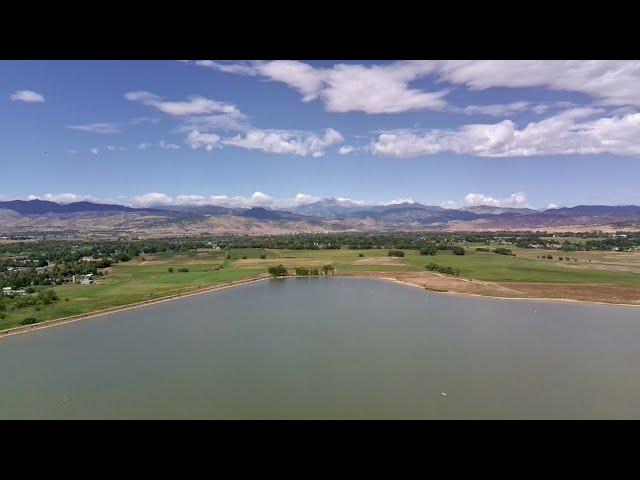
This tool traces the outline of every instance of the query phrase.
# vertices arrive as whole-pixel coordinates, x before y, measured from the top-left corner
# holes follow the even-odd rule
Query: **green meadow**
[[[557,260],[558,252],[553,252],[554,260],[537,259],[531,250],[513,249],[517,256],[508,256],[487,252],[477,252],[472,245],[464,256],[453,255],[448,251],[440,251],[434,256],[422,256],[416,250],[405,250],[405,257],[391,258],[385,249],[355,250],[275,250],[251,248],[230,250],[229,259],[224,251],[195,251],[184,254],[163,253],[145,256],[123,263],[115,264],[105,276],[99,277],[97,283],[89,286],[67,285],[55,287],[59,300],[51,304],[4,312],[5,318],[0,320],[0,329],[18,326],[24,318],[33,317],[42,321],[150,300],[235,281],[255,278],[266,275],[268,266],[282,264],[292,273],[297,266],[321,268],[325,264],[334,264],[337,274],[353,274],[373,272],[422,272],[426,264],[431,262],[460,269],[460,277],[497,282],[533,282],[640,285],[640,274],[627,271],[594,268],[588,262],[588,252],[580,252],[578,262],[565,262]],[[639,253],[632,257],[624,256],[637,263]],[[602,258],[602,253],[593,252],[594,258]],[[186,268],[189,272],[177,272],[181,268]]]

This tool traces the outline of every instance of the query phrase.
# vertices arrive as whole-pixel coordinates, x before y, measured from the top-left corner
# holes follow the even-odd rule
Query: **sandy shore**
[[[601,301],[589,299],[552,297],[516,296],[519,291],[498,283],[486,282],[447,276],[435,273],[421,274],[402,273],[394,275],[387,272],[372,272],[366,273],[335,275],[337,277],[377,279],[442,294],[470,296],[490,299],[524,301],[568,302],[615,306],[640,307],[640,303],[617,303],[609,301]],[[268,276],[261,277],[226,283],[184,293],[107,309],[45,321],[34,325],[20,326],[0,331],[0,339],[6,337],[67,324],[91,318],[125,311],[208,293],[220,290],[267,280]],[[553,284],[555,289],[561,288],[560,284]],[[580,287],[587,288],[594,288],[587,285]]]

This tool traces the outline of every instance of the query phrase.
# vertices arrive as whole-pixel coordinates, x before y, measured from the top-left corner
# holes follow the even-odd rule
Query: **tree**
[[[260,257],[260,259],[266,259],[266,255],[265,254],[261,254]]]
[[[169,273],[173,273],[174,271],[173,267],[169,267],[168,270]]]
[[[389,250],[388,252],[388,256],[399,257],[404,257],[404,252],[401,250]]]
[[[322,267],[323,274],[324,273],[326,276],[330,270],[333,276],[335,269],[335,268],[332,264],[327,264]]]
[[[276,266],[272,266],[268,267],[268,272],[271,276],[275,278],[276,277],[287,276],[288,272],[286,268],[281,264],[280,264]]]
[[[436,255],[438,249],[436,244],[430,244],[420,249],[420,254],[423,255],[429,255],[431,256]]]

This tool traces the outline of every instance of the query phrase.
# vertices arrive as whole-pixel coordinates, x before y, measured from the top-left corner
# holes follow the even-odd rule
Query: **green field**
[[[435,262],[443,266],[459,268],[461,277],[487,281],[508,282],[538,282],[629,285],[640,286],[640,274],[626,271],[595,268],[587,260],[593,258],[595,262],[626,262],[630,265],[640,265],[640,252],[633,255],[596,252],[570,252],[570,256],[579,258],[578,262],[564,262],[556,259],[563,252],[551,252],[555,260],[542,260],[534,257],[548,252],[514,248],[515,256],[507,256],[486,252],[477,252],[472,245],[464,256],[456,256],[447,251],[440,251],[434,256],[421,256],[418,251],[405,250],[405,257],[396,259],[389,258],[385,249],[357,250],[301,250],[233,249],[228,260],[224,251],[202,250],[183,254],[163,253],[137,258],[128,262],[115,264],[110,272],[93,285],[66,285],[55,287],[59,300],[51,304],[5,312],[6,318],[0,320],[0,329],[18,326],[24,318],[35,317],[38,322],[183,293],[227,282],[254,278],[266,274],[268,266],[282,263],[291,273],[297,266],[316,267],[331,263],[336,267],[336,274],[354,274],[372,272],[422,272],[426,263]],[[181,267],[188,268],[189,272],[177,272]],[[168,273],[168,267],[173,267],[174,273]],[[265,255],[267,259],[260,259],[260,255]],[[214,269],[222,264],[222,269]]]

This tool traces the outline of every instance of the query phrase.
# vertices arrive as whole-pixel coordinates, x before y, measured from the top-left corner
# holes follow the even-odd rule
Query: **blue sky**
[[[362,202],[383,203],[407,199],[449,207],[479,204],[540,207],[585,204],[640,204],[640,62],[619,61],[587,61],[321,62],[302,61],[222,62],[204,61],[0,61],[0,140],[2,144],[2,198],[38,198],[66,201],[85,199],[141,205],[172,203],[255,205],[286,207],[326,197],[347,198]]]

